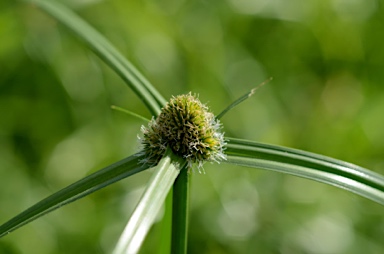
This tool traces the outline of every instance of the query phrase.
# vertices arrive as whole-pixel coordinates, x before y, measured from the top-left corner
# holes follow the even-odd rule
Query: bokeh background
[[[384,174],[384,90],[384,11],[382,2],[375,0],[315,0],[311,1],[249,0],[206,1],[202,0],[129,1],[120,0],[62,1],[103,34],[149,79],[165,98],[192,91],[217,114],[232,101],[270,77],[274,80],[259,90],[256,95],[227,114],[222,121],[228,136],[302,149],[348,161]],[[100,60],[64,27],[30,4],[8,0],[0,0],[0,224],[46,196],[91,173],[138,151],[137,136],[143,121],[110,109],[110,105],[118,105],[149,118],[150,114],[129,88]],[[315,254],[352,253],[384,253],[384,207],[373,202],[337,188],[295,177],[267,171],[233,166],[205,164],[205,174],[194,173],[192,177],[191,217],[188,253],[311,253]],[[0,253],[109,253],[116,242],[151,173],[143,172],[106,188],[37,220],[0,240]],[[161,224],[154,227],[144,244],[143,253],[155,253],[161,241]]]

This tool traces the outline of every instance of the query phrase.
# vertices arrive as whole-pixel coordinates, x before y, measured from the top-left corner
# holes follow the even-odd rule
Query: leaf
[[[92,174],[51,195],[37,203],[13,218],[0,226],[0,238],[6,235],[20,227],[54,210],[88,195],[115,182],[142,171],[149,167],[138,162],[143,159],[143,156],[139,156],[135,154],[111,165]]]
[[[149,119],[148,119],[140,115],[126,109],[124,109],[120,107],[113,105],[111,105],[111,109],[127,114],[139,119],[145,122],[146,123],[147,123],[151,120]]]
[[[268,82],[272,80],[272,77],[268,79],[260,84],[256,87],[252,89],[248,92],[242,96],[240,97],[223,110],[221,113],[216,116],[216,119],[220,119],[229,111],[236,106],[249,98],[254,95],[257,90],[261,87],[268,83]]]
[[[123,79],[145,104],[150,111],[152,115],[156,116],[159,114],[161,106],[165,104],[165,100],[159,93],[139,71],[122,55],[116,49],[107,39],[68,8],[56,1],[38,0],[24,0],[34,4],[49,14],[64,25],[76,35],[89,47],[108,65]]]
[[[188,170],[184,167],[186,164],[185,160],[174,155],[170,149],[168,149],[164,156],[155,168],[152,176],[140,200],[128,222],[118,242],[114,251],[115,254],[128,253],[137,253],[141,245],[160,210],[163,203],[175,180],[179,174],[181,169]]]
[[[328,157],[294,149],[242,140],[231,138],[228,141],[226,152],[227,156],[227,163],[237,165],[271,170],[301,177],[332,185],[352,192],[381,204],[384,205],[384,176],[368,170],[353,164]]]

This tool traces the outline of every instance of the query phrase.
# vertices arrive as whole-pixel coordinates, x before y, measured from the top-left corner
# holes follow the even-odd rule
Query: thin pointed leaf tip
[[[207,106],[201,103],[197,97],[190,93],[188,94],[172,97],[162,110],[157,118],[152,118],[147,127],[142,126],[141,130],[144,136],[139,138],[142,145],[145,156],[143,163],[156,164],[161,158],[165,152],[168,145],[172,149],[173,153],[185,159],[190,167],[196,162],[200,169],[205,161],[214,162],[218,162],[227,159],[223,151],[225,145],[224,136],[221,130],[222,126],[219,120],[215,118],[214,114],[210,112]]]

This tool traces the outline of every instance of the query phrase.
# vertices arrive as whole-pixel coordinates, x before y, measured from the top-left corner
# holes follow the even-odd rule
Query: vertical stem
[[[187,253],[188,226],[189,204],[189,171],[187,167],[184,167],[181,171],[174,184],[173,189],[173,202],[172,225],[172,242],[171,247],[172,249],[171,254],[183,254]]]

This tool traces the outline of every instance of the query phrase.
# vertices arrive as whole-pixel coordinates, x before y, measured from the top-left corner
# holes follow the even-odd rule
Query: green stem
[[[176,254],[180,254],[187,253],[188,226],[189,204],[189,182],[190,184],[188,168],[184,167],[181,171],[173,186],[173,204],[172,227],[172,238],[171,253]]]

